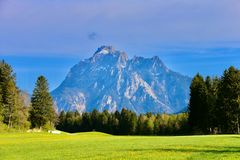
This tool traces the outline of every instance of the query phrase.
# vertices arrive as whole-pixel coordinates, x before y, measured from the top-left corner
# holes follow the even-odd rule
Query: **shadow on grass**
[[[122,150],[125,151],[138,152],[151,151],[168,152],[184,152],[201,153],[211,153],[215,154],[228,153],[240,153],[240,147],[209,147],[209,145],[206,149],[198,148],[196,146],[196,150],[195,148],[170,148],[172,147],[167,148],[163,148],[149,149],[150,148],[146,149],[136,149]],[[186,145],[185,147],[187,147]]]

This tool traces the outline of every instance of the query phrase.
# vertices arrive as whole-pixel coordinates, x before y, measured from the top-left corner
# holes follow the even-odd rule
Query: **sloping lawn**
[[[169,160],[174,159],[178,160],[193,159],[205,160],[206,159],[214,159],[218,160],[225,159],[240,159],[240,136],[236,135],[201,136],[168,136],[164,137],[156,136],[114,136],[102,133],[94,132],[87,132],[89,133],[68,134],[64,133],[57,135],[46,133],[0,133],[0,160],[36,160],[47,160],[51,159],[55,160],[90,159],[150,159],[148,160],[157,159],[164,159]]]

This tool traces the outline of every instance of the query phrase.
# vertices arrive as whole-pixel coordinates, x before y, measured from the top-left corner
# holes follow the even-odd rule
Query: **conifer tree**
[[[2,97],[2,90],[1,92],[2,88],[0,86],[0,123],[2,123],[2,112],[3,108]]]
[[[234,67],[230,67],[229,69],[224,71],[224,74],[221,79],[219,87],[219,91],[217,103],[219,109],[218,111],[218,115],[220,123],[220,127],[223,133],[240,133],[239,119],[240,117],[240,71]]]
[[[100,115],[98,111],[95,109],[94,109],[91,114],[91,118],[93,129],[94,130],[99,130],[100,128],[99,119],[99,115]]]
[[[217,125],[218,118],[216,114],[217,110],[217,103],[216,105],[217,100],[218,88],[219,83],[219,79],[217,77],[211,78],[208,76],[207,75],[205,82],[207,89],[206,105],[208,110],[208,126],[209,132],[213,133],[215,127],[216,129]]]
[[[205,133],[207,132],[208,122],[208,110],[206,101],[207,97],[207,88],[205,82],[203,78],[200,74],[197,74],[193,79],[190,88],[190,98],[188,110],[189,110],[189,122],[191,130],[198,133]]]
[[[123,108],[121,112],[120,122],[119,126],[120,124],[120,130],[121,134],[128,135],[134,134],[136,130],[137,120],[137,118],[136,113],[133,112],[125,109]]]
[[[52,98],[49,92],[49,89],[47,81],[45,77],[44,76],[40,76],[37,80],[36,85],[34,89],[33,94],[31,98],[31,102],[32,106],[30,112],[30,116],[31,126],[34,128],[41,128],[48,123],[50,123],[50,125],[54,125],[54,124],[56,121],[56,115],[55,111],[53,107],[53,103]]]
[[[154,131],[154,121],[153,116],[149,117],[145,120],[145,121],[143,125],[144,125],[144,134],[148,135],[152,135]]]
[[[58,121],[59,120],[57,124],[56,129],[61,130],[66,130],[65,126],[66,128],[66,113],[63,111],[61,111],[59,115]]]
[[[26,128],[22,126],[27,126],[27,115],[22,113],[26,112],[22,102],[21,104],[21,101],[20,92],[16,85],[15,76],[11,67],[9,64],[5,63],[5,61],[1,61],[0,64],[0,102],[1,110],[0,108],[1,116],[2,118],[4,123],[7,124],[8,128],[13,128],[11,127],[18,128]],[[21,116],[23,117],[19,118],[19,114],[23,115]]]
[[[138,118],[137,123],[136,132],[140,135],[144,134],[144,124],[146,120],[146,116],[145,116],[142,114],[140,114]]]

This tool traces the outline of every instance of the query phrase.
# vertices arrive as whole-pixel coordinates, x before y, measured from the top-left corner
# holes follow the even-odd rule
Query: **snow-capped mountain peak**
[[[117,61],[121,63],[126,63],[123,61],[127,61],[128,58],[126,53],[124,52],[115,50],[115,48],[111,46],[102,46],[100,47],[99,47],[92,57],[90,59],[93,63],[97,62],[101,62],[102,61],[104,63],[108,63],[105,61],[110,61],[110,63],[114,61]]]
[[[52,92],[52,95],[59,111],[64,110],[77,110],[81,112],[86,111],[90,111],[95,108],[101,111],[106,109],[110,111],[120,110],[124,107],[134,111],[138,113],[153,112],[155,113],[160,112],[172,113],[184,110],[187,106],[189,95],[189,86],[192,79],[172,71],[166,67],[159,57],[155,56],[151,58],[135,57],[129,60],[126,53],[121,51],[116,50],[111,46],[102,46],[95,52],[93,56],[86,60],[81,61],[71,69],[66,78],[58,88]]]
[[[101,54],[105,55],[106,54],[111,54],[115,52],[115,49],[111,46],[102,46],[100,47],[99,47],[95,53],[95,55],[98,54],[98,55]]]

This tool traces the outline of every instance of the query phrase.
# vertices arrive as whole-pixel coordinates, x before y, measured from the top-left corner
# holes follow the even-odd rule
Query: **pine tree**
[[[137,121],[137,117],[135,113],[131,111],[127,110],[123,108],[121,112],[120,123],[120,128],[121,134],[128,135],[134,134],[136,130]]]
[[[88,112],[86,112],[82,114],[82,126],[81,124],[82,131],[92,131],[93,130],[91,116]]]
[[[146,116],[142,114],[141,113],[138,117],[136,131],[136,133],[140,135],[144,134],[144,124],[146,120]]]
[[[2,116],[3,105],[2,98],[2,90],[1,92],[2,89],[0,85],[0,123],[2,123],[2,119],[3,121]]]
[[[13,99],[10,93],[10,96],[9,94],[10,88],[8,88],[10,83],[13,81],[15,81],[15,77],[12,70],[11,66],[6,63],[4,62],[6,61],[1,61],[0,64],[0,87],[1,103],[1,107],[0,112],[1,110],[1,115],[3,122],[7,124],[9,126],[8,124],[9,120],[8,118],[11,113],[8,112],[8,111],[10,107],[13,102],[10,98]]]
[[[146,121],[145,119],[144,126],[144,134],[148,135],[152,135],[154,131],[154,118],[153,117],[155,116],[150,116],[152,117],[148,117]]]
[[[105,112],[102,112],[99,116],[100,129],[99,127],[100,130],[98,131],[105,132],[108,130],[109,126],[108,125],[108,121],[110,116],[108,111],[106,110],[103,111]]]
[[[100,113],[95,109],[91,112],[91,119],[93,127],[93,130],[95,130],[99,131],[100,127],[99,121],[99,117]]]
[[[109,133],[112,134],[118,134],[119,128],[119,118],[118,120],[115,114],[116,113],[111,113],[111,114],[109,118]]]
[[[11,66],[3,61],[1,61],[0,64],[0,95],[1,115],[0,117],[2,117],[4,123],[7,124],[8,128],[13,128],[11,127],[22,129],[22,128],[26,128],[28,123],[27,120],[27,114],[23,114],[26,113],[26,109],[23,104],[21,100],[20,92],[16,85],[15,75],[12,70]]]
[[[189,110],[189,123],[192,130],[193,131],[199,133],[207,133],[208,131],[208,110],[206,101],[207,99],[207,88],[205,82],[203,78],[200,74],[197,74],[193,79],[190,88],[190,98],[188,110]]]
[[[52,126],[49,127],[53,127],[53,126],[56,121],[56,115],[55,111],[53,107],[53,103],[52,98],[49,92],[48,84],[46,79],[44,76],[40,76],[37,80],[36,85],[34,89],[33,94],[31,98],[31,102],[32,106],[30,112],[30,116],[31,126],[34,128],[41,128],[48,123]]]
[[[240,133],[239,119],[240,117],[240,71],[233,67],[231,67],[227,70],[225,70],[220,82],[219,89],[217,104],[219,108],[218,109],[218,115],[220,123],[220,127],[223,133]]]
[[[212,78],[212,79],[208,76],[207,75],[205,82],[207,89],[206,105],[208,110],[208,127],[210,132],[212,133],[216,132],[214,131],[217,126],[217,124],[218,118],[216,114],[217,110],[217,103],[216,105],[217,100],[218,88],[219,83],[219,79],[216,77]]]
[[[61,111],[59,117],[58,118],[58,122],[56,128],[56,129],[66,131],[66,113],[63,111]]]

